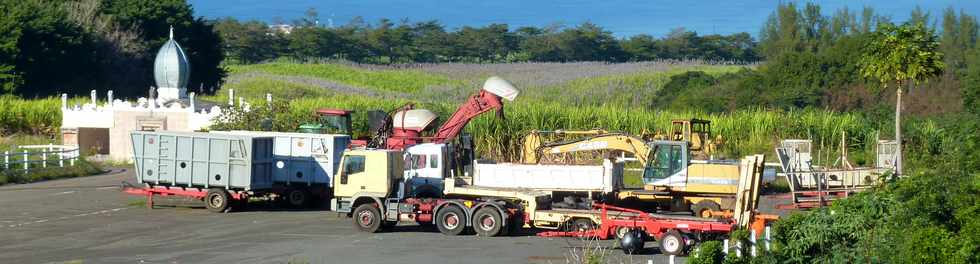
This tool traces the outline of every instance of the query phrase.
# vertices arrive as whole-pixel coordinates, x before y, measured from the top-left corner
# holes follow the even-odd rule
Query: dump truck
[[[355,226],[362,231],[375,232],[391,226],[400,221],[411,221],[426,225],[433,225],[442,233],[448,235],[458,235],[471,226],[477,234],[483,236],[496,236],[505,234],[511,229],[526,227],[557,229],[568,226],[577,226],[581,228],[591,228],[598,220],[598,215],[591,210],[551,209],[551,197],[547,192],[518,188],[502,188],[475,186],[455,177],[445,178],[441,198],[417,198],[406,195],[412,192],[411,187],[405,182],[403,152],[396,150],[380,150],[360,149],[345,152],[340,170],[334,184],[334,197],[331,202],[331,209],[341,213],[346,213],[353,218]]]

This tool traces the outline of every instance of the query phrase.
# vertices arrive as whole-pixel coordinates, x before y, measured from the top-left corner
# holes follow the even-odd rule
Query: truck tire
[[[620,246],[626,255],[631,255],[637,253],[643,249],[645,245],[645,238],[642,230],[638,229],[631,229],[626,232],[620,240]]]
[[[204,200],[206,207],[209,211],[220,213],[227,212],[230,206],[231,200],[230,194],[226,190],[219,188],[212,188],[208,190]]]
[[[570,231],[587,231],[595,229],[595,224],[591,219],[585,218],[575,218],[571,223],[570,227]]]
[[[438,230],[443,234],[451,236],[460,235],[464,230],[466,226],[465,219],[465,215],[461,209],[454,205],[447,205],[447,206],[438,211],[436,219],[435,219]]]
[[[710,200],[701,200],[692,207],[692,211],[696,217],[706,218],[710,218],[710,211],[716,211],[716,212],[721,210],[720,205]]]
[[[660,250],[663,254],[668,255],[673,255],[677,256],[682,255],[685,250],[686,244],[685,239],[678,231],[674,230],[670,230],[664,234],[661,238],[659,242]]]
[[[381,230],[383,220],[379,208],[372,203],[366,203],[358,206],[353,212],[353,223],[358,229],[364,232],[374,233]]]
[[[503,227],[503,219],[497,209],[491,206],[486,206],[477,210],[473,218],[473,228],[479,236],[493,237],[495,236],[502,235]]]
[[[286,198],[287,205],[293,208],[303,208],[307,207],[310,203],[312,194],[307,190],[303,188],[289,188],[286,192],[285,198]]]

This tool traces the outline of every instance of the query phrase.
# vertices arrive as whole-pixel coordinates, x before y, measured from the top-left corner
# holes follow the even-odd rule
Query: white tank
[[[395,114],[392,119],[393,127],[420,131],[424,129],[437,118],[437,114],[425,109],[412,109],[414,110],[400,111]]]
[[[507,81],[501,78],[496,76],[492,76],[486,80],[483,89],[489,92],[507,100],[512,101],[518,96],[519,92],[514,85]]]

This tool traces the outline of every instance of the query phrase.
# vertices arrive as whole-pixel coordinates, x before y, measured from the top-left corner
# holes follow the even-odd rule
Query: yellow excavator
[[[713,212],[733,209],[740,175],[739,162],[734,160],[695,160],[692,155],[692,142],[672,140],[654,140],[648,141],[640,137],[619,133],[610,133],[600,130],[562,131],[565,135],[577,135],[582,136],[574,139],[548,143],[542,143],[540,132],[532,132],[525,140],[523,156],[523,163],[540,163],[544,155],[565,154],[587,151],[612,151],[630,153],[642,166],[642,176],[643,188],[627,188],[617,191],[617,199],[627,203],[655,202],[659,205],[668,205],[671,211],[691,211],[699,216],[708,217]],[[708,135],[682,131],[675,135],[702,139]],[[705,141],[701,140],[702,152],[706,147]]]

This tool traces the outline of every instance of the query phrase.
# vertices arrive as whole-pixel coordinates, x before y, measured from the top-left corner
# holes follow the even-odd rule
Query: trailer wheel
[[[695,216],[703,218],[711,218],[711,211],[720,211],[720,205],[710,200],[703,200],[698,202],[692,207],[692,211]]]
[[[285,196],[287,202],[290,207],[299,208],[303,208],[310,204],[310,200],[311,194],[306,189],[300,188],[289,188],[286,193],[286,198]]]
[[[586,231],[595,229],[595,223],[591,220],[587,218],[577,218],[571,222],[571,231]]]
[[[353,213],[353,221],[355,226],[361,231],[373,233],[380,231],[382,222],[380,210],[373,203],[368,203],[358,206]]]
[[[217,213],[226,212],[229,208],[231,200],[230,194],[226,190],[218,188],[213,188],[208,190],[204,200],[207,209],[213,212],[219,212]]]
[[[436,225],[440,232],[446,235],[454,236],[459,235],[464,231],[466,225],[465,220],[465,215],[461,209],[454,205],[448,205],[437,213]]]
[[[664,234],[661,238],[659,242],[660,250],[663,254],[670,255],[682,255],[685,249],[686,244],[685,239],[678,231],[674,230],[670,230]]]
[[[499,212],[493,207],[487,206],[481,208],[474,214],[473,221],[474,228],[478,236],[494,237],[502,234],[503,226],[503,220]]]

